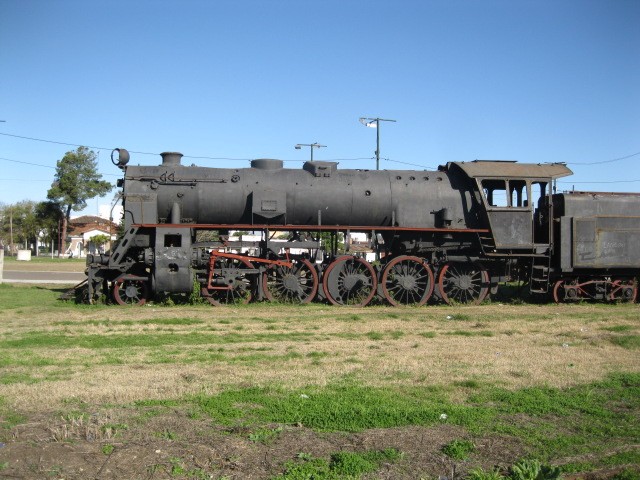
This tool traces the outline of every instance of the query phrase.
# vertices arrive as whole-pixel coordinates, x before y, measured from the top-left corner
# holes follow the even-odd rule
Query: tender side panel
[[[640,268],[640,217],[607,216],[607,217],[573,218],[573,231],[572,254],[574,268],[594,267],[599,268]]]

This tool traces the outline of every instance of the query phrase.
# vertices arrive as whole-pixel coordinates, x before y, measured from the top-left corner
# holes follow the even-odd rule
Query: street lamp
[[[297,144],[293,147],[298,150],[299,150],[303,147],[310,147],[310,160],[313,161],[313,149],[315,148],[319,148],[326,147],[326,145],[322,145],[316,142],[317,143],[309,144]]]
[[[376,170],[379,170],[380,150],[380,128],[379,126],[381,121],[394,122],[397,120],[378,118],[380,117],[372,118],[362,117],[358,120],[364,125],[371,128],[376,128],[377,133],[376,140]]]

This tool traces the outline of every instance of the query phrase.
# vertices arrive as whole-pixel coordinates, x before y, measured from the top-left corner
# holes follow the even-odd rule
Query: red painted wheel
[[[275,301],[285,303],[292,303],[305,304],[311,302],[314,298],[317,292],[319,283],[318,279],[318,275],[314,266],[308,259],[294,260],[292,267],[276,266],[267,270],[263,275],[263,291],[266,298],[270,301]]]
[[[583,300],[587,300],[593,298],[584,289],[588,285],[581,284],[578,278],[563,278],[556,281],[553,288],[553,298],[556,303],[566,303],[575,302]]]
[[[479,304],[488,296],[490,283],[488,271],[476,264],[472,263],[465,263],[451,262],[444,265],[440,270],[438,277],[438,288],[441,298],[448,304]]]
[[[120,305],[144,305],[148,297],[148,289],[146,281],[134,279],[118,279],[114,282],[113,289],[113,298],[116,303]]]
[[[424,259],[414,256],[399,256],[392,260],[385,266],[381,279],[381,284],[383,293],[388,302],[393,306],[406,305],[413,305],[420,306],[425,304],[433,293],[434,287],[434,276],[430,267]]]
[[[253,298],[254,289],[252,279],[244,270],[254,269],[253,264],[247,260],[243,259],[233,259],[221,257],[216,260],[212,281],[213,288],[204,285],[201,289],[201,294],[211,305],[218,306],[225,304],[232,304],[236,303],[243,304],[249,303]]]
[[[325,271],[323,277],[323,285],[326,296],[330,303],[335,305],[356,306],[365,306],[372,300],[376,292],[377,284],[377,280],[375,270],[365,259],[351,256],[340,256],[331,262]]]
[[[617,302],[632,303],[636,301],[637,295],[637,282],[633,279],[616,279],[610,282],[609,286],[608,300],[610,301]]]

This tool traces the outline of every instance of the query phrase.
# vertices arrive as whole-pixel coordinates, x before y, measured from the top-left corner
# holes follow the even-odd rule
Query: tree
[[[42,239],[46,242],[50,242],[52,246],[56,244],[56,241],[59,237],[59,233],[60,221],[63,216],[60,204],[53,201],[44,201],[37,204],[35,208],[35,213],[40,230]]]
[[[86,147],[79,147],[74,151],[66,152],[63,158],[57,162],[55,179],[47,194],[47,198],[57,202],[61,205],[63,213],[62,230],[62,251],[66,251],[66,240],[68,224],[72,210],[79,211],[85,208],[88,200],[97,196],[103,196],[113,188],[109,182],[103,180],[101,175],[97,171],[97,154]]]
[[[93,242],[96,248],[99,251],[102,246],[109,242],[110,242],[111,238],[109,235],[102,234],[98,234],[91,237],[90,241]]]
[[[3,206],[0,212],[0,217],[2,217],[2,244],[10,246],[11,254],[15,253],[15,249],[16,244],[26,249],[29,243],[34,243],[38,235],[38,231],[37,222],[35,216],[35,202],[26,200],[17,203]]]

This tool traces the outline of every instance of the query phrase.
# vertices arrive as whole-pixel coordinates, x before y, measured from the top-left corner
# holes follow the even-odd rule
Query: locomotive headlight
[[[122,169],[128,162],[130,158],[130,154],[126,149],[120,148],[115,148],[111,153],[111,159],[112,163]],[[117,159],[113,157],[117,151]]]

